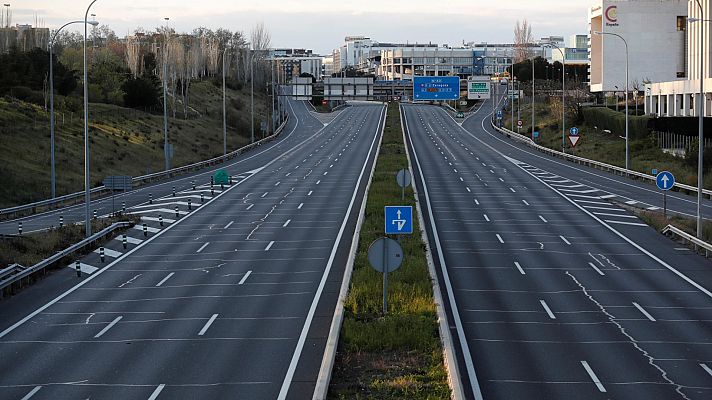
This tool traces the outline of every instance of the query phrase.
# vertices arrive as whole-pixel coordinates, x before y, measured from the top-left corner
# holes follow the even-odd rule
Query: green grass
[[[382,316],[382,275],[371,268],[367,260],[368,245],[383,235],[384,220],[383,207],[389,205],[415,205],[412,189],[407,189],[405,204],[401,200],[401,190],[395,182],[396,171],[408,167],[397,104],[389,105],[386,127],[367,203],[365,219],[359,239],[359,245],[349,294],[345,303],[345,315],[329,397],[335,399],[446,399],[451,396],[443,360],[431,283],[425,253],[425,246],[419,234],[418,219],[414,220],[414,235],[403,236],[401,242],[405,255],[401,268],[389,276],[389,314]]]
[[[85,225],[66,225],[66,226],[44,232],[34,233],[12,238],[0,240],[0,266],[4,267],[14,263],[27,267],[31,266],[84,239],[85,235]],[[98,232],[116,222],[128,221],[134,224],[138,223],[138,217],[123,217],[107,219],[99,219],[92,222],[93,232]],[[97,247],[111,239],[107,238],[97,243]],[[124,230],[114,230],[113,238]]]
[[[667,170],[673,173],[678,181],[690,185],[697,186],[697,174],[696,167],[692,167],[682,159],[664,153],[658,148],[657,140],[653,135],[646,138],[630,141],[631,165],[632,170],[650,174],[653,169],[661,170]],[[567,114],[566,133],[568,137],[568,129],[575,124],[580,130],[581,139],[574,151],[576,155],[587,158],[618,166],[625,167],[625,140],[620,138],[619,133],[605,134],[586,124],[581,121],[573,122]],[[541,136],[539,144],[549,148],[561,151],[562,147],[561,115],[553,116],[549,111],[549,106],[542,104],[536,104],[536,123],[541,129]],[[531,122],[531,105],[522,103],[520,112],[524,128],[521,133],[528,135]],[[704,188],[712,189],[712,178],[711,174],[705,174]],[[510,113],[504,113],[504,126],[511,130]],[[571,153],[567,137],[566,140],[566,152]]]
[[[0,207],[7,207],[50,198],[50,142],[49,115],[43,108],[27,103],[0,97],[0,175],[3,183],[0,187]],[[106,104],[90,104],[90,126],[91,184],[98,185],[107,175],[128,175],[137,176],[164,170],[163,145],[163,114],[154,114]],[[192,113],[187,120],[183,118],[182,108],[179,103],[176,118],[169,118],[169,140],[175,147],[174,167],[188,164],[221,155],[223,150],[222,121],[222,91],[208,80],[191,84],[190,103],[201,115]],[[83,190],[84,147],[82,111],[72,113],[64,109],[56,112],[56,171],[58,196]],[[249,90],[235,91],[229,90],[228,95],[228,149],[235,149],[249,143],[250,129]],[[255,135],[260,136],[259,124],[268,114],[269,101],[263,93],[255,92]]]
[[[639,218],[652,227],[660,232],[668,225],[672,225],[682,230],[691,235],[696,236],[696,219],[673,214],[669,214],[666,219],[662,212],[645,211],[640,209],[630,208]],[[705,220],[704,219],[702,227],[702,240],[708,243],[712,243],[712,222]]]

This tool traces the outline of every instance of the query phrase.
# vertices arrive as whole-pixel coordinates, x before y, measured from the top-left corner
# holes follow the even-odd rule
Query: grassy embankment
[[[414,223],[414,235],[403,236],[401,244],[406,255],[400,269],[389,275],[389,314],[382,316],[382,275],[371,268],[367,259],[368,246],[375,240],[383,236],[384,217],[383,206],[401,204],[401,190],[394,181],[397,171],[408,166],[401,130],[398,105],[389,105],[386,127],[373,181],[369,192],[364,223],[359,240],[359,246],[350,289],[345,306],[345,314],[329,398],[338,399],[447,399],[450,394],[439,335],[432,286],[428,270],[424,244],[421,239],[417,217]],[[415,206],[412,189],[407,189],[405,205]]]
[[[651,136],[643,139],[632,139],[630,143],[631,161],[631,168],[637,171],[650,174],[653,169],[671,171],[679,182],[697,186],[697,175],[695,166],[691,166],[682,159],[664,153],[658,147],[656,138]],[[576,155],[618,166],[625,167],[625,140],[619,136],[625,136],[625,132],[613,132],[609,134],[602,133],[600,127],[597,132],[594,127],[578,121],[576,125],[580,130],[581,139],[575,150]],[[541,129],[541,138],[538,144],[561,151],[562,145],[561,115],[552,115],[548,106],[543,104],[536,104],[536,123]],[[521,133],[528,135],[531,122],[531,105],[523,102],[520,111],[524,128]],[[510,113],[504,113],[504,126],[511,130]],[[712,189],[712,176],[705,174],[705,188]],[[566,134],[568,137],[568,129],[573,125],[567,114]],[[566,140],[566,152],[571,152],[567,138]],[[515,108],[515,119],[517,118]]]
[[[49,114],[43,108],[24,102],[0,97],[0,174],[2,181],[0,188],[0,208],[50,198],[50,145]],[[128,175],[137,176],[164,169],[163,144],[163,116],[106,104],[90,104],[91,183],[97,185],[108,175]],[[191,84],[190,106],[196,110],[184,120],[181,103],[177,107],[176,118],[169,118],[169,140],[174,146],[173,166],[180,166],[221,155],[223,150],[222,121],[222,93],[220,88],[207,81]],[[61,111],[56,114],[56,171],[58,196],[83,189],[84,149],[82,111],[70,113]],[[238,91],[228,90],[228,149],[235,149],[248,143],[250,135],[249,88]],[[268,101],[263,93],[255,92],[255,135],[260,136],[259,124],[268,114]]]

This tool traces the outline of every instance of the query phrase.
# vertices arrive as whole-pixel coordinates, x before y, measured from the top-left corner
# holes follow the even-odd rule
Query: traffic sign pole
[[[383,248],[383,255],[382,255],[384,267],[383,278],[383,314],[386,315],[388,307],[387,299],[388,287],[388,265],[387,261],[388,245],[388,241],[385,241]]]

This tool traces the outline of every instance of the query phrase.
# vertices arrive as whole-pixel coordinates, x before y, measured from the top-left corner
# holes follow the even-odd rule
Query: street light
[[[56,38],[60,31],[69,25],[74,24],[84,23],[84,21],[73,21],[65,24],[56,30],[49,43],[49,62],[50,106],[51,152],[51,197],[56,198],[56,186],[55,163],[55,125],[54,102],[54,86],[53,63],[53,49]],[[94,26],[98,25],[98,21],[89,21],[88,23]]]
[[[254,54],[254,49],[252,49],[251,52],[250,70],[251,92],[251,143],[254,143]]]
[[[6,7],[6,12],[7,18],[6,16],[6,21],[2,21],[5,23],[2,23],[2,27],[6,27],[9,28],[10,26],[10,20],[9,7],[12,5],[8,3],[4,3],[3,6]]]
[[[562,73],[562,152],[566,153],[565,152],[565,117],[566,111],[565,106],[566,108],[565,97],[565,73],[566,59],[565,53],[557,44],[550,43],[548,46],[552,48],[556,48],[560,52],[562,56],[562,62],[563,66]]]
[[[697,237],[702,239],[702,216],[701,212],[703,193],[703,174],[704,140],[704,100],[705,95],[704,88],[704,55],[703,57],[704,48],[703,44],[704,40],[704,30],[702,24],[699,28],[700,66],[699,65],[700,73],[700,93],[698,103],[698,187],[697,210]],[[689,18],[687,22],[708,22],[708,20],[703,20],[704,14],[702,6],[699,0],[696,1],[700,14],[700,18]]]
[[[608,35],[617,37],[622,40],[625,46],[626,60],[626,71],[625,94],[625,129],[626,151],[625,167],[627,171],[630,170],[630,162],[629,129],[628,95],[629,75],[629,61],[628,44],[626,40],[621,35],[614,33],[594,31],[593,33],[596,35]]]
[[[88,121],[88,76],[87,55],[88,19],[90,8],[99,0],[92,0],[86,10],[84,20],[83,62],[84,88],[84,131],[85,183],[85,229],[87,238],[92,235],[92,229],[90,217],[91,198],[90,187],[90,165]]]
[[[228,154],[227,153],[227,136],[226,113],[226,53],[228,49],[227,47],[223,50],[222,67],[222,74],[223,96],[223,123],[224,155]]]
[[[165,169],[166,171],[170,170],[170,155],[168,137],[168,126],[167,103],[168,99],[167,94],[167,87],[168,71],[167,67],[168,59],[168,37],[170,33],[168,25],[169,17],[164,17],[166,24],[164,43],[163,58],[163,101],[164,117],[163,115],[164,123],[164,153]]]

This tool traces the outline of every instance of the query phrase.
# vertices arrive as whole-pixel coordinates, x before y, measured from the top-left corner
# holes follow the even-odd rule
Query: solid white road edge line
[[[358,189],[364,176],[368,161],[379,136],[375,134],[365,160],[358,180],[355,186],[352,198],[337,236],[324,272],[312,302],[294,352],[284,379],[277,400],[285,400],[293,378],[312,322],[320,299],[333,264],[351,212],[359,191]],[[385,108],[380,113],[384,116]]]
[[[424,190],[424,194],[428,208],[428,213],[429,217],[439,261],[452,313],[464,359],[468,374],[469,382],[474,394],[476,400],[483,400],[482,392],[475,371],[471,353],[464,332],[463,326],[456,303],[452,286],[449,276],[433,213],[429,195],[421,166],[418,159],[417,154],[410,138],[410,134],[408,128],[407,117],[404,120],[404,127],[408,134],[408,139],[413,149],[413,157],[418,168],[420,177]],[[454,354],[451,354],[455,363]],[[458,383],[462,380],[458,378]]]

